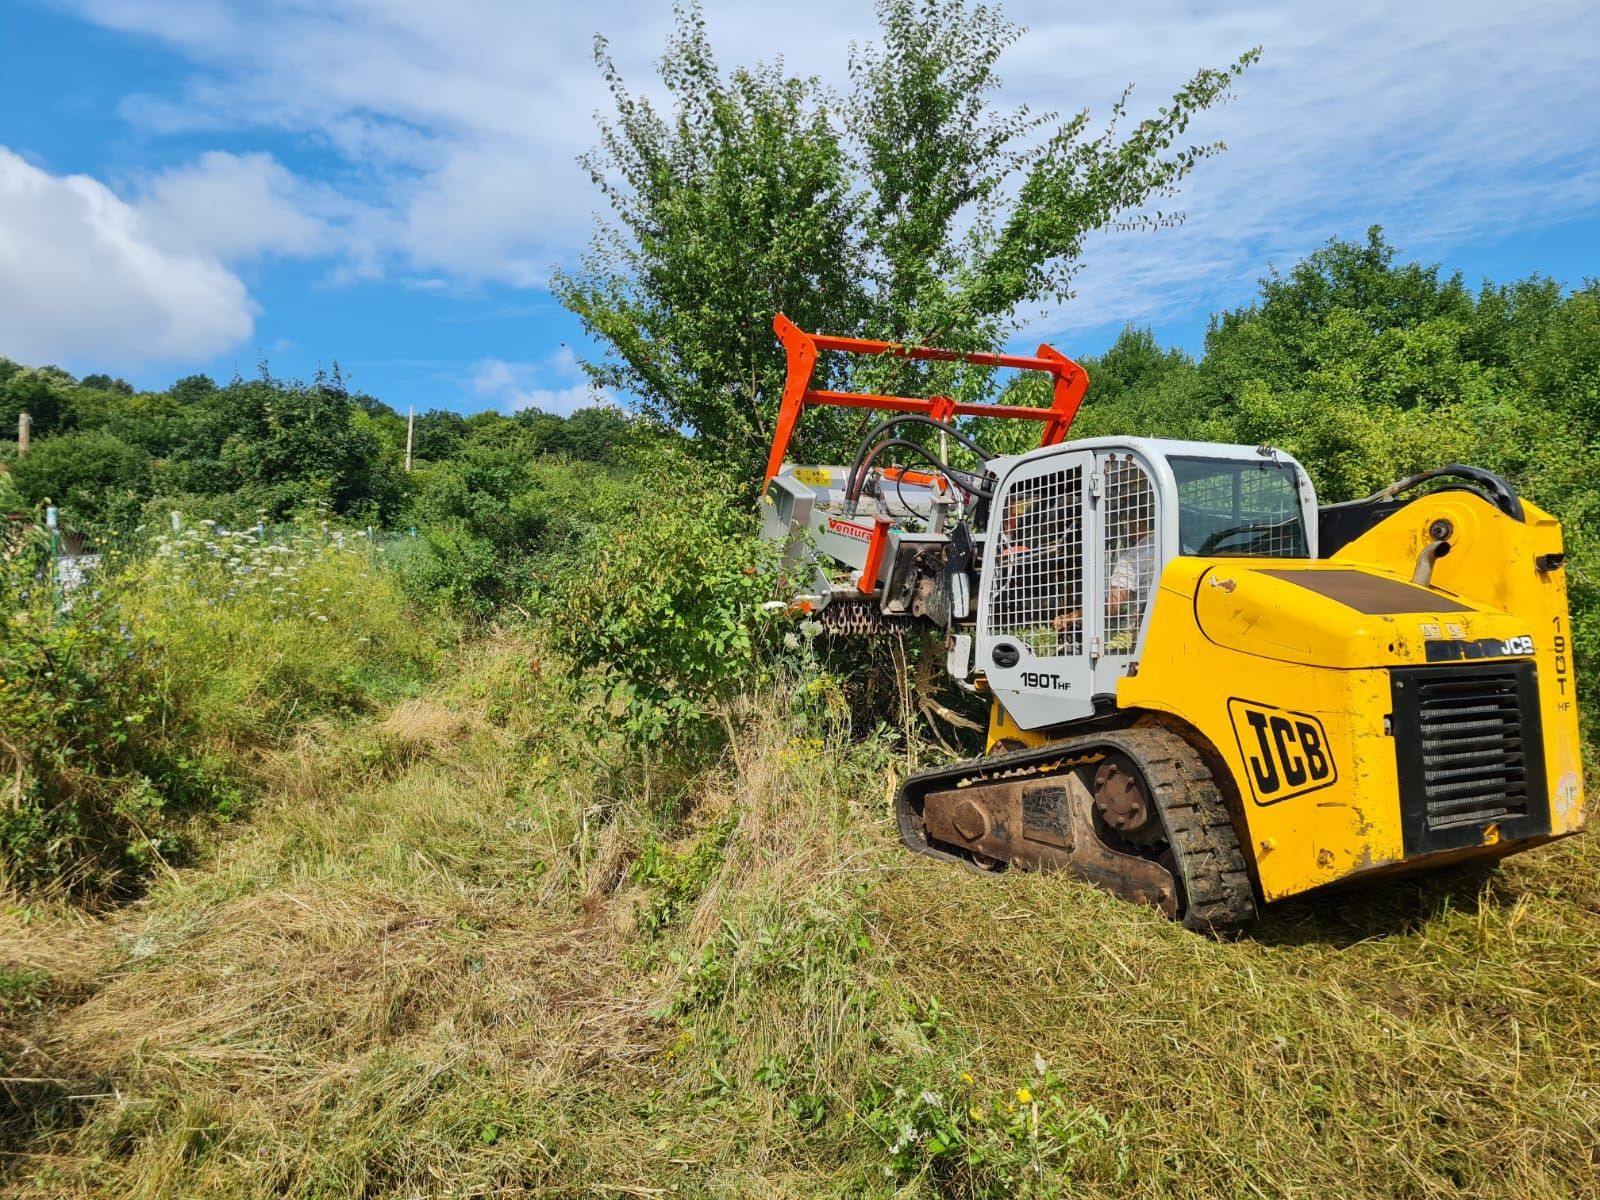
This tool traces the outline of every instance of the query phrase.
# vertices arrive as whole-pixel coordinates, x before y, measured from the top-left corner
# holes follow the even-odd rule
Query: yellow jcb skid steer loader
[[[1507,855],[1580,830],[1585,816],[1560,523],[1488,472],[1455,464],[1402,481],[1367,499],[1319,508],[1310,479],[1293,457],[1272,448],[1136,438],[1065,439],[1088,382],[1080,366],[1046,346],[1035,356],[971,355],[805,333],[780,316],[775,324],[791,365],[763,496],[764,528],[812,583],[793,603],[833,632],[871,637],[921,621],[944,630],[952,679],[991,701],[986,756],[913,775],[896,800],[901,836],[914,851],[981,869],[1051,868],[1154,905],[1193,929],[1222,930],[1250,922],[1261,904],[1345,880]],[[893,355],[1041,371],[1053,377],[1054,403],[1045,409],[812,390],[811,375],[822,351]],[[787,464],[786,447],[803,407],[820,403],[889,410],[849,466]],[[1043,445],[1025,455],[989,456],[954,421],[972,415],[1044,421]],[[962,468],[908,433],[931,427],[972,455]],[[880,464],[890,450],[916,465]]]

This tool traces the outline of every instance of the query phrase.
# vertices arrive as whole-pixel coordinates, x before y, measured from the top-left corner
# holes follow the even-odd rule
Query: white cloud
[[[192,248],[176,248],[152,237],[142,214],[94,179],[81,175],[55,176],[0,146],[0,353],[27,362],[65,361],[81,354],[116,363],[203,358],[239,343],[251,334],[255,308],[242,282],[216,258]]]
[[[190,361],[233,349],[250,337],[258,309],[233,267],[266,256],[315,257],[340,253],[345,273],[373,263],[375,230],[383,218],[326,186],[302,180],[268,154],[209,152],[188,163],[123,181],[122,194],[86,175],[57,176],[0,146],[0,344],[0,352],[30,360],[83,357],[118,363]]]
[[[1157,103],[1194,64],[1225,62],[1249,44],[1263,44],[1263,60],[1239,82],[1235,101],[1196,122],[1195,140],[1224,139],[1228,152],[1199,166],[1177,205],[1188,213],[1184,226],[1151,233],[1105,233],[1092,240],[1076,299],[1063,309],[1029,314],[1035,333],[1128,320],[1152,321],[1247,301],[1269,263],[1285,268],[1332,236],[1360,237],[1369,224],[1381,224],[1406,253],[1424,257],[1587,213],[1600,208],[1600,130],[1586,117],[1600,101],[1600,47],[1591,0],[1551,0],[1537,5],[1426,0],[1400,5],[1377,1],[1234,7],[1224,15],[1198,17],[1164,0],[1056,27],[1047,39],[1024,38],[1009,76],[1014,94],[1039,104],[1054,87],[1056,55],[1072,44],[1102,46],[1090,56],[1092,85],[1103,95],[1121,79],[1138,79],[1143,104]]]
[[[1105,9],[1015,0],[1007,11],[1032,29],[1002,61],[1006,101],[1071,112],[1087,105],[1102,115],[1127,81],[1138,81],[1136,113],[1163,102],[1200,65],[1222,65],[1259,42],[1266,56],[1239,84],[1237,101],[1194,122],[1194,140],[1226,139],[1230,152],[1199,167],[1177,203],[1190,217],[1180,229],[1096,237],[1073,304],[1027,314],[1029,329],[1042,332],[1172,316],[1247,299],[1267,262],[1289,263],[1330,236],[1382,222],[1408,252],[1427,253],[1592,211],[1600,204],[1600,127],[1589,118],[1600,102],[1600,53],[1592,0],[1307,0],[1292,5],[1253,0],[1209,13],[1184,0],[1144,0]],[[123,111],[147,132],[262,129],[317,141],[337,164],[327,172],[362,201],[341,201],[253,155],[196,167],[186,196],[234,194],[263,219],[260,227],[209,219],[194,223],[208,254],[339,253],[343,272],[539,285],[551,265],[572,260],[602,202],[573,158],[595,141],[593,113],[609,103],[588,49],[593,31],[605,32],[629,86],[654,95],[653,65],[671,20],[666,5],[608,0],[567,7],[503,0],[447,5],[418,0],[335,0],[264,5],[250,0],[75,0],[88,19],[174,47],[195,69],[171,91],[128,98]],[[842,87],[848,41],[873,36],[867,5],[821,0],[807,9],[804,38],[776,38],[770,11],[734,0],[706,0],[709,33],[725,66],[785,54],[789,67]]]
[[[192,163],[163,172],[146,181],[138,201],[139,214],[153,237],[164,245],[208,254],[231,262],[267,253],[303,256],[332,250],[336,232],[325,218],[313,212],[319,198],[326,209],[346,207],[324,191],[308,187],[268,154],[257,153],[240,155],[210,151]]]
[[[520,363],[491,358],[477,363],[470,384],[472,392],[478,400],[492,402],[505,411],[513,412],[531,408],[561,415],[569,415],[578,408],[615,404],[613,396],[584,380],[582,371],[571,349],[563,345],[557,352],[538,363]]]

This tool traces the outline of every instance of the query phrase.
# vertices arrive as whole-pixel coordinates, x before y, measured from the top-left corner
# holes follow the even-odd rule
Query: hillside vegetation
[[[1593,1189],[1600,1072],[1594,963],[1600,951],[1600,861],[1589,838],[1515,858],[1496,875],[1400,882],[1276,907],[1250,938],[1219,944],[1081,885],[1043,876],[978,877],[907,855],[896,846],[884,790],[916,757],[895,733],[853,736],[828,704],[828,675],[791,676],[717,709],[729,737],[691,769],[598,751],[539,637],[506,633],[475,644],[423,693],[357,722],[316,722],[258,765],[263,800],[202,867],[161,875],[141,904],[97,919],[49,902],[14,902],[5,918],[9,1062],[6,1177],[16,1196],[234,1196],[689,1195],[1574,1197]]]

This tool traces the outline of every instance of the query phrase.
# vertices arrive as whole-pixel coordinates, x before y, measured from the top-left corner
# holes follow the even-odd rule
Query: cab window
[[[1180,553],[1201,556],[1305,558],[1309,554],[1298,489],[1298,470],[1294,465],[1265,459],[1257,462],[1175,457],[1168,460],[1176,480],[1179,511]]]

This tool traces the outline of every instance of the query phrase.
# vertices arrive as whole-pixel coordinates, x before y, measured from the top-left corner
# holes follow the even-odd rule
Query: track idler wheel
[[[1111,752],[1094,772],[1093,795],[1097,814],[1107,827],[1123,840],[1136,845],[1147,845],[1162,840],[1163,832],[1158,814],[1139,770],[1125,754]]]

